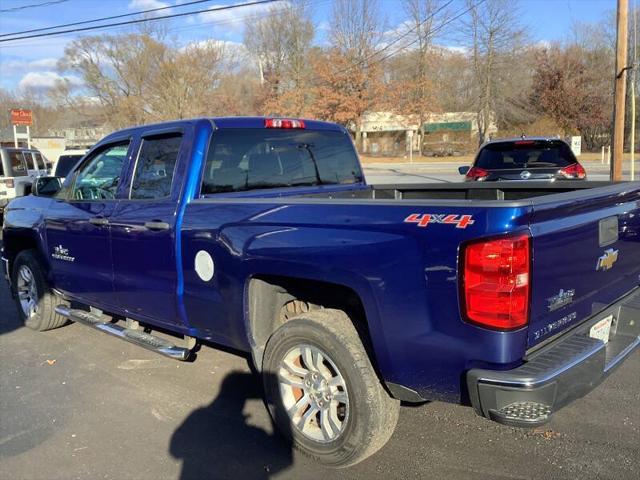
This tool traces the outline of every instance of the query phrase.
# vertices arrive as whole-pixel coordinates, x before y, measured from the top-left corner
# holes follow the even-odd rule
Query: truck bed
[[[462,182],[452,183],[406,184],[395,185],[391,184],[377,185],[370,185],[368,189],[306,194],[298,196],[310,198],[331,198],[342,199],[346,198],[392,200],[473,200],[500,201],[502,206],[504,201],[514,201],[569,192],[576,192],[591,189],[623,184],[627,182],[595,181],[530,182],[517,181],[517,182],[484,183],[478,182],[470,183]]]

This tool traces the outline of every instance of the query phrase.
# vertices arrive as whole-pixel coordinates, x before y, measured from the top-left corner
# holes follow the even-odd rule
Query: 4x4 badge
[[[605,250],[604,254],[600,257],[598,259],[596,267],[596,271],[606,271],[612,268],[614,264],[618,259],[618,251],[611,248],[606,250]]]

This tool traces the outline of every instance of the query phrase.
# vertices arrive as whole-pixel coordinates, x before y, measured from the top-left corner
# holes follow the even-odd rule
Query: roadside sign
[[[32,126],[33,122],[32,111],[23,109],[11,109],[11,122],[13,125],[26,126]]]
[[[570,139],[571,149],[574,154],[576,157],[581,155],[581,136],[572,136]]]

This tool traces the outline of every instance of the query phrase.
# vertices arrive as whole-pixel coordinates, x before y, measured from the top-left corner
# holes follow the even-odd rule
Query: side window
[[[73,190],[72,198],[78,200],[95,200],[114,199],[120,182],[121,173],[125,162],[129,145],[129,141],[110,146],[100,151],[85,161],[78,171]]]
[[[38,168],[43,170],[47,168],[47,166],[45,163],[44,159],[41,154],[37,152],[33,152],[33,154],[37,167]]]
[[[170,196],[175,167],[177,160],[182,139],[182,134],[171,134],[159,136],[143,138],[134,173],[130,195],[130,199],[158,199],[165,198]]]
[[[23,155],[22,152],[16,151],[9,151],[9,157],[11,168],[13,172],[13,176],[23,176],[27,175],[27,164]]]

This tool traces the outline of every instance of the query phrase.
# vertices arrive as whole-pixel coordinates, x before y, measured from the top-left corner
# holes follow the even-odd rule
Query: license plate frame
[[[608,343],[611,332],[611,328],[614,322],[614,315],[612,314],[600,320],[590,328],[589,333],[589,337],[603,341],[604,345]]]

